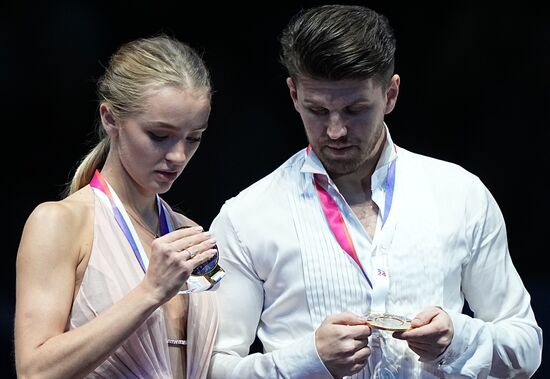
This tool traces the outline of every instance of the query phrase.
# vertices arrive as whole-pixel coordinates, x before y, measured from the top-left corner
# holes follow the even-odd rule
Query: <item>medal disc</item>
[[[206,276],[208,279],[218,272],[223,272],[224,271],[218,264],[219,256],[217,252],[212,258],[205,262],[200,264],[193,270],[191,275],[196,276]],[[184,225],[177,228],[176,230],[183,229],[191,227],[191,225]],[[214,247],[217,251],[217,245],[214,245]]]
[[[367,316],[367,323],[370,327],[382,330],[393,331],[403,331],[407,330],[411,328],[410,324],[411,320],[404,317],[391,314],[371,314]]]
[[[215,273],[213,272],[218,266],[218,253],[216,253],[212,258],[205,262],[200,264],[192,271],[192,275],[197,276],[202,276]],[[213,247],[216,248],[217,250],[217,247]]]

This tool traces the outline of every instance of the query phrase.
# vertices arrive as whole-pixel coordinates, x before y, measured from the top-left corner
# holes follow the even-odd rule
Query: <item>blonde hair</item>
[[[143,99],[146,91],[166,86],[175,86],[203,91],[210,97],[211,91],[210,74],[204,62],[195,50],[188,45],[172,37],[162,34],[157,36],[135,40],[122,45],[111,57],[108,65],[103,76],[98,80],[97,89],[99,104],[107,104],[116,121],[137,113],[143,112]],[[89,183],[96,169],[102,168],[110,148],[110,139],[100,123],[97,129],[99,142],[92,149],[79,163],[71,180],[64,191],[64,196],[70,195]]]

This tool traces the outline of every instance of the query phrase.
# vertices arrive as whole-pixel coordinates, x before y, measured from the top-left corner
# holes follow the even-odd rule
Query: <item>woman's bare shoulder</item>
[[[20,253],[32,252],[37,250],[32,246],[38,243],[42,246],[44,251],[57,246],[59,250],[71,250],[80,252],[79,246],[87,244],[93,232],[92,227],[93,223],[94,197],[91,188],[87,186],[76,192],[68,197],[61,200],[43,202],[36,206],[27,219],[23,231],[20,246]]]
[[[49,201],[41,203],[33,210],[26,223],[40,222],[38,223],[45,225],[52,223],[57,225],[62,224],[68,227],[76,226],[80,225],[93,210],[94,200],[94,196],[89,186],[83,188],[71,195],[61,200],[55,201]]]

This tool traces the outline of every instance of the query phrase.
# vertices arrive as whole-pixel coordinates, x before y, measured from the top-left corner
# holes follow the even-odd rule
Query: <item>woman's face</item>
[[[117,129],[116,142],[113,146],[122,166],[126,172],[143,192],[162,193],[168,191],[196,151],[200,143],[202,135],[207,128],[210,111],[210,95],[203,92],[192,91],[176,87],[167,86],[159,89],[152,90],[146,97],[143,107],[144,111],[139,114],[122,119]]]

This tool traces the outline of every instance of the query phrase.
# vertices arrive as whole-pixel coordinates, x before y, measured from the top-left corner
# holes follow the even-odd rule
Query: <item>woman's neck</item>
[[[131,212],[147,225],[158,225],[158,211],[156,201],[156,195],[140,191],[136,184],[124,170],[118,170],[106,164],[101,171],[102,175],[116,193],[118,197],[127,211]]]

